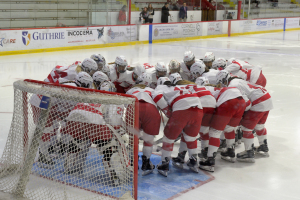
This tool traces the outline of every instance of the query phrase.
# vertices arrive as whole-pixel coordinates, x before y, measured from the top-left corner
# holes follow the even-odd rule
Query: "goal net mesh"
[[[134,135],[134,130],[136,123],[136,99],[129,96],[61,85],[47,84],[43,82],[26,80],[21,80],[14,83],[14,106],[13,117],[6,145],[0,161],[0,191],[27,198],[40,200],[49,199],[53,200],[112,199],[135,199],[137,171],[134,167],[134,159],[137,152],[133,150],[137,140]]]

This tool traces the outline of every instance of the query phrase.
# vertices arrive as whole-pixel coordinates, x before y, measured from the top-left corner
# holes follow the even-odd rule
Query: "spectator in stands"
[[[143,20],[143,23],[148,23],[148,19],[149,13],[147,10],[147,6],[146,8],[145,6],[140,14],[140,16]]]
[[[183,3],[183,5],[180,9],[179,16],[181,22],[186,22],[187,18],[187,10],[188,10],[186,6],[186,3]]]
[[[179,10],[177,5],[175,4],[177,3],[173,3],[171,9],[170,7],[171,10],[178,11]]]
[[[151,2],[148,6],[148,14],[149,12],[148,21],[149,23],[153,23],[154,9],[152,6]]]
[[[230,11],[227,16],[227,19],[233,19],[232,13]]]
[[[170,16],[169,11],[169,7],[168,9],[169,5],[170,4],[166,3],[165,4],[162,8],[161,23],[168,23],[168,17]]]
[[[118,24],[126,24],[126,5],[124,5],[119,12],[118,20]]]
[[[205,10],[215,10],[215,8],[212,4],[212,1],[210,0],[209,1],[205,0],[201,0],[201,6],[202,8],[200,9]]]

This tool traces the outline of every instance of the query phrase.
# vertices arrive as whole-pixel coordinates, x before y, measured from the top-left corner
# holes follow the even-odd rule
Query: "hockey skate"
[[[143,173],[142,171],[142,176],[148,175],[148,174],[152,173],[155,167],[151,162],[150,159],[143,155],[142,158],[142,169]]]
[[[198,155],[200,159],[200,161],[206,161],[207,159],[207,157],[208,147],[204,147],[206,148],[201,149],[201,153],[198,154]]]
[[[187,166],[194,172],[198,173],[199,171],[197,163],[197,154],[194,154],[194,156],[193,154],[187,163]]]
[[[217,152],[221,152],[225,150],[224,149],[226,148],[226,139],[222,140],[220,138],[220,145]]]
[[[267,143],[267,139],[265,139],[264,142],[265,143],[257,147],[254,147],[254,149],[255,153],[266,157],[269,157],[269,152],[268,154],[269,149]]]
[[[199,168],[202,170],[208,171],[210,172],[214,172],[215,161],[215,157],[207,157],[209,158],[205,161],[200,161],[200,163],[198,164],[200,164]]]
[[[253,146],[255,145],[252,145],[252,149],[243,151],[243,152],[237,154],[237,160],[243,162],[255,163],[254,154]]]
[[[232,146],[231,147],[226,149],[225,151],[221,152],[221,158],[224,160],[234,163],[235,161],[235,148],[236,147]]]
[[[165,158],[165,161],[161,161],[163,162],[159,165],[157,165],[158,172],[162,175],[166,177],[167,177],[169,170],[169,158]]]
[[[178,153],[178,156],[174,158],[172,158],[172,165],[177,168],[182,169],[183,169],[184,159],[187,151],[182,151],[184,152]]]
[[[37,167],[49,169],[53,169],[55,165],[55,161],[49,157],[48,157],[42,153],[40,152],[39,151],[39,156],[37,164],[39,166]]]

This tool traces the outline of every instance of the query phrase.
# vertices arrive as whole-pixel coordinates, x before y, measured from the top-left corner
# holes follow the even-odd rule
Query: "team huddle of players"
[[[247,62],[233,58],[227,60],[223,58],[215,59],[213,52],[207,52],[202,60],[196,59],[192,51],[185,51],[182,63],[172,59],[167,66],[163,62],[159,62],[154,66],[146,63],[142,65],[129,66],[125,56],[117,56],[114,63],[108,64],[103,56],[95,54],[81,62],[77,62],[68,67],[56,66],[51,72],[45,81],[53,83],[67,84],[69,85],[130,94],[136,96],[139,101],[139,112],[140,128],[143,132],[141,139],[144,139],[142,161],[142,174],[146,175],[152,172],[155,168],[150,160],[153,149],[154,139],[159,133],[161,118],[160,111],[169,119],[164,128],[161,162],[157,167],[158,172],[164,176],[168,175],[171,156],[175,140],[180,139],[180,146],[178,156],[172,159],[172,163],[175,167],[183,169],[186,153],[188,152],[189,158],[186,164],[192,171],[197,173],[199,169],[214,172],[216,152],[221,150],[221,158],[230,162],[240,161],[245,162],[255,162],[255,155],[259,154],[268,157],[267,132],[264,125],[270,111],[273,107],[271,97],[265,88],[266,80],[260,67],[252,65]],[[72,123],[72,113],[77,109],[83,112],[91,112],[91,110],[102,110],[94,105],[76,105],[68,115],[66,123]],[[40,146],[40,161],[48,164],[52,162],[45,156],[51,143],[46,138]],[[245,151],[235,154],[235,146],[241,142],[241,138],[244,143]],[[68,130],[68,124],[63,130],[74,138],[78,137],[78,133],[74,133],[74,130]],[[256,132],[259,143],[259,147],[254,147],[254,130]],[[197,152],[197,140],[200,133],[201,143],[201,152]],[[89,136],[89,141],[98,144],[100,140]],[[115,129],[123,125],[121,116],[119,122],[114,125]],[[104,125],[106,120],[99,117],[98,125]],[[88,152],[81,151],[84,158]],[[39,104],[32,101],[32,105]],[[109,157],[104,160],[109,162]],[[91,145],[85,142],[85,146]],[[111,134],[108,129],[107,135]]]

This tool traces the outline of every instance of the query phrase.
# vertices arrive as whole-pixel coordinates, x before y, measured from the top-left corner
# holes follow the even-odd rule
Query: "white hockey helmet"
[[[190,71],[194,77],[195,79],[200,76],[205,72],[205,66],[203,62],[196,62],[191,66]]]
[[[110,81],[104,81],[104,83],[103,81],[99,87],[99,90],[107,91],[112,92],[116,92],[116,88],[114,84]]]
[[[171,85],[171,82],[169,78],[167,77],[160,77],[157,81],[157,85],[163,85],[167,82],[169,82]]]
[[[186,51],[184,54],[184,58],[183,59],[184,63],[191,62],[189,61],[194,61],[195,59],[195,55],[190,51]]]
[[[198,77],[195,82],[197,85],[201,86],[205,86],[206,84],[210,84],[209,80],[205,77]]]
[[[84,72],[79,72],[76,76],[75,80],[75,84],[79,87],[88,88],[93,88],[93,79],[88,73]]]
[[[109,81],[109,79],[107,75],[101,71],[97,71],[93,74],[93,78],[92,76],[94,82],[97,86],[98,87],[103,83],[101,82],[108,81]]]
[[[127,69],[128,63],[125,57],[126,56],[119,55],[121,56],[117,56],[115,60],[116,67],[118,72],[120,73],[124,73]]]
[[[107,65],[106,64],[106,61],[104,57],[100,54],[93,54],[92,56],[91,54],[91,59],[93,59],[97,64],[98,65],[98,69],[99,71],[102,70],[103,66]]]
[[[90,58],[86,58],[86,60],[85,58],[81,64],[81,67],[82,71],[86,72],[90,75],[92,76],[95,71],[97,71],[98,67],[97,63],[94,60]]]
[[[213,52],[206,52],[203,59],[204,62],[213,62],[215,60],[215,56],[214,56]]]
[[[145,73],[141,74],[138,78],[138,84],[143,84],[147,86],[150,86],[151,82],[152,84],[152,79],[151,75],[147,73]]]
[[[182,78],[180,74],[178,73],[174,73],[170,75],[169,78],[172,84],[175,85],[178,81],[182,80]]]
[[[156,76],[159,77],[165,77],[167,74],[167,68],[165,64],[163,63],[165,62],[158,62],[155,66],[156,72]]]
[[[141,74],[146,72],[145,67],[143,65],[139,64],[138,65],[134,67],[133,74],[133,78],[136,80]]]
[[[107,64],[103,66],[102,71],[104,73],[109,77],[110,75],[110,69],[108,65]]]
[[[232,64],[233,61],[237,59],[233,58],[229,58],[231,59],[227,60],[227,65],[228,67],[231,63]]]
[[[214,62],[213,60],[212,67],[212,68],[218,70],[219,69],[220,70],[225,69],[226,65],[226,59],[222,58],[220,58],[216,59]]]
[[[175,72],[180,73],[180,63],[176,60],[172,59],[174,60],[171,60],[168,67],[169,67],[170,74],[171,73],[177,73]]]
[[[216,76],[216,80],[217,84],[221,83],[225,85],[228,85],[228,79],[232,76],[230,76],[229,72],[226,71],[226,70],[222,70],[218,72]]]

